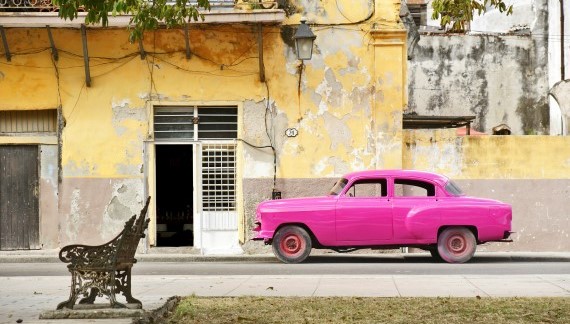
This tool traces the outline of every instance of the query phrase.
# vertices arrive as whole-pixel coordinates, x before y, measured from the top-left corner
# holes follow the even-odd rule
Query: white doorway
[[[151,166],[149,176],[150,191],[155,197],[155,246],[192,247],[199,249],[204,254],[228,254],[241,253],[238,234],[238,216],[237,196],[238,192],[237,163],[237,106],[155,106],[154,111],[154,139],[149,157]]]

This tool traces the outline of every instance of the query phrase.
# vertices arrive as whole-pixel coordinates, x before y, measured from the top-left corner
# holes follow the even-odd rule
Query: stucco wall
[[[58,185],[58,149],[57,145],[40,145],[40,183],[39,187],[40,221],[40,244],[42,248],[49,249],[57,248],[59,245],[59,231],[58,212],[58,201],[59,196]]]
[[[409,100],[408,111],[424,115],[476,115],[474,129],[492,134],[492,128],[503,123],[507,124],[515,135],[548,134],[550,121],[548,101],[548,25],[547,0],[534,1],[532,6],[516,7],[521,11],[526,10],[526,15],[521,14],[521,21],[531,20],[523,26],[524,35],[508,34],[479,34],[475,33],[448,35],[423,33],[415,49],[413,58],[409,63]],[[487,23],[492,24],[492,18],[478,20],[480,24]],[[513,17],[504,20],[514,22]]]
[[[44,28],[6,28],[13,61],[0,67],[0,110],[35,109],[61,106],[61,134],[58,140],[61,150],[58,212],[59,244],[78,243],[102,243],[120,231],[125,220],[140,209],[150,187],[148,149],[152,142],[152,107],[159,104],[186,105],[226,102],[239,103],[241,120],[239,137],[255,145],[273,144],[276,150],[278,188],[288,188],[288,180],[334,177],[350,170],[401,166],[401,112],[406,103],[405,32],[399,21],[399,2],[358,0],[329,2],[289,1],[282,3],[289,15],[283,25],[264,25],[263,30],[263,49],[266,83],[260,82],[258,57],[257,26],[240,24],[224,25],[191,25],[189,34],[192,57],[186,60],[184,33],[181,29],[159,30],[145,34],[143,45],[147,55],[141,59],[138,44],[128,44],[128,32],[124,29],[87,28],[87,39],[90,61],[91,87],[86,86],[80,30],[66,28],[52,29],[54,42],[59,51],[59,61],[51,61],[48,34]],[[272,150],[252,148],[241,143],[239,177],[253,181],[272,181],[274,174]],[[300,63],[295,56],[292,36],[301,16],[308,16],[317,39],[312,59],[304,62],[303,72],[299,73]],[[258,192],[243,191],[244,205],[253,205],[271,193],[271,188],[256,188]],[[296,128],[300,133],[295,137],[285,137],[286,128]],[[240,209],[240,216],[251,217],[251,213]]]
[[[474,136],[456,137],[454,130],[434,131],[405,131],[404,168],[432,171],[444,174],[456,180],[466,194],[476,196],[496,199],[510,203],[513,207],[513,220],[514,242],[509,244],[490,244],[481,248],[485,250],[518,251],[567,251],[569,247],[568,238],[570,231],[570,216],[567,207],[570,202],[570,152],[567,148],[570,144],[570,139],[566,137],[534,136]]]
[[[560,98],[564,96],[564,93],[568,93],[567,87],[562,82],[562,64],[564,64],[564,80],[570,80],[570,61],[567,54],[570,53],[570,42],[567,38],[568,33],[570,33],[570,7],[567,3],[564,7],[564,25],[565,37],[562,42],[561,27],[561,10],[560,6],[561,2],[558,0],[549,0],[548,12],[549,16],[549,40],[548,44],[549,56],[549,84],[551,92]],[[550,97],[550,135],[569,135],[568,127],[569,125],[570,109],[568,106],[568,99],[556,100]],[[564,47],[564,59],[562,59],[562,44]]]

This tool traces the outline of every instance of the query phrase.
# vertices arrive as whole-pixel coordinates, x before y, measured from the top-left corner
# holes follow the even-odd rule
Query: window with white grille
[[[202,154],[202,206],[205,216],[207,216],[204,220],[204,228],[209,229],[237,229],[236,204],[236,144],[219,144],[209,143],[203,145]]]

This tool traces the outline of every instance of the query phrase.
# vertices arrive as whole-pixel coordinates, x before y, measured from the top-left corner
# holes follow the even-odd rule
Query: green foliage
[[[180,26],[191,21],[204,20],[204,16],[197,10],[200,8],[210,10],[210,0],[198,0],[196,4],[190,4],[188,0],[166,0],[53,0],[54,4],[59,6],[59,16],[62,18],[72,20],[77,18],[79,10],[87,12],[85,24],[100,24],[103,26],[107,26],[109,22],[109,14],[114,16],[123,14],[132,15],[129,26],[130,30],[129,40],[132,42],[141,38],[145,30],[152,30],[158,28],[162,22],[167,28]]]
[[[195,298],[196,299],[194,295],[184,298],[178,303],[174,312],[171,316],[173,321],[171,322],[178,322],[183,318],[188,318],[193,319],[195,315],[196,311],[196,308],[193,303],[194,303]]]
[[[444,28],[451,27],[448,31],[455,32],[461,32],[465,31],[465,25],[473,20],[473,15],[475,11],[479,16],[486,11],[489,5],[508,15],[512,14],[513,6],[507,6],[503,0],[433,0],[432,3],[433,12],[432,19],[439,19],[441,16],[441,27]]]

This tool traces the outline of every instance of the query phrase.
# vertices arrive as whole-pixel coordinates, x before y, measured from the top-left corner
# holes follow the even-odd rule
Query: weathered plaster
[[[476,130],[490,133],[492,127],[504,123],[510,126],[514,134],[546,133],[548,122],[546,116],[548,111],[544,89],[547,85],[545,76],[546,60],[545,53],[535,53],[535,37],[519,36],[463,35],[455,36],[423,35],[417,47],[414,58],[409,65],[410,82],[409,87],[410,96],[408,110],[423,115],[473,115],[477,117],[473,126]]]
[[[456,136],[455,128],[450,130],[426,130],[404,131],[404,138],[403,169],[409,169],[430,170],[438,173],[442,173],[450,177],[455,177],[460,176],[463,169],[463,156],[462,139]]]
[[[552,93],[556,85],[563,79],[562,74],[564,70],[564,79],[570,79],[570,60],[567,58],[567,53],[570,53],[570,41],[561,42],[561,25],[560,18],[561,14],[560,9],[561,2],[558,0],[549,0],[548,11],[549,23],[548,21],[549,32],[548,44],[549,60],[549,69],[548,73],[549,79],[549,84]],[[564,102],[550,98],[550,135],[568,135],[568,108],[560,107]],[[570,6],[566,5],[564,8],[565,19],[563,28],[567,33],[570,29],[570,19],[566,18],[570,16]],[[566,58],[562,59],[562,45],[564,45],[564,51]],[[562,70],[562,64],[564,64],[564,68]]]
[[[131,107],[130,103],[130,99],[126,98],[127,99],[118,100],[114,99],[111,105],[113,112],[113,119],[112,119],[117,135],[122,136],[130,129],[125,125],[132,122],[138,122],[142,124],[146,123],[148,119],[148,116],[146,116],[146,110],[144,106],[138,107]]]
[[[111,193],[112,197],[110,201],[106,206],[103,216],[102,231],[101,236],[104,237],[115,235],[117,234],[117,228],[122,228],[126,219],[136,214],[138,215],[141,207],[144,203],[144,199],[142,195],[143,190],[142,187],[143,182],[140,180],[125,180],[121,181],[113,181]]]
[[[570,139],[566,137],[532,136],[456,136],[454,128],[449,130],[409,130],[404,132],[404,141],[406,146],[404,154],[404,168],[417,169],[438,172],[460,179],[570,179],[570,152],[567,148],[570,144]]]
[[[143,180],[139,179],[69,178],[63,181],[61,188],[60,223],[60,244],[64,245],[73,243],[100,244],[112,238],[122,230],[125,222],[131,216],[139,213],[143,203]]]
[[[49,249],[53,249],[58,247],[58,241],[59,228],[57,220],[58,216],[58,154],[57,145],[40,145],[40,179],[39,188],[40,232],[40,243],[42,248]]]
[[[331,139],[331,150],[335,151],[339,145],[343,145],[347,151],[351,149],[351,143],[352,135],[350,130],[346,123],[350,116],[346,116],[341,119],[337,118],[329,113],[325,113],[323,117],[324,119],[324,125],[327,132]]]
[[[243,139],[247,142],[253,145],[262,147],[271,145],[275,136],[273,128],[274,121],[273,116],[275,108],[271,102],[268,110],[267,101],[254,102],[249,100],[244,102],[243,108],[244,124],[249,126],[244,128],[243,135]],[[271,148],[256,148],[244,143],[242,146],[244,154],[244,177],[272,177],[274,172],[273,167],[273,152]]]
[[[161,29],[145,35],[143,45],[147,53],[146,59],[140,60],[138,44],[129,44],[127,31],[123,29],[88,29],[87,39],[90,57],[91,87],[86,87],[79,30],[62,28],[51,31],[61,54],[57,63],[59,83],[48,51],[30,55],[13,57],[13,63],[2,67],[0,94],[0,109],[35,109],[60,106],[57,94],[61,93],[61,159],[59,203],[59,244],[78,243],[99,244],[119,232],[125,219],[140,209],[146,181],[142,172],[146,168],[143,149],[152,145],[152,102],[186,105],[192,103],[241,102],[243,109],[241,129],[242,139],[258,146],[273,144],[277,154],[278,187],[288,188],[288,179],[304,179],[333,177],[357,169],[401,165],[401,119],[398,115],[405,105],[405,45],[399,42],[406,38],[399,20],[399,3],[389,0],[319,1],[287,1],[290,15],[282,26],[263,25],[263,49],[266,83],[259,82],[257,27],[252,25],[191,25],[189,35],[193,56],[186,60],[183,29]],[[240,158],[244,164],[242,179],[263,178],[271,183],[275,173],[272,149],[257,149],[240,142]],[[317,37],[313,59],[306,62],[301,76],[290,39],[302,14],[307,16]],[[22,53],[42,45],[49,50],[49,41],[44,29],[12,28],[10,32],[11,48]],[[260,193],[243,190],[244,203],[253,205],[271,189]],[[295,137],[286,137],[286,128],[296,128],[300,133]],[[371,46],[377,38],[386,39],[388,46]],[[402,34],[393,39],[394,29]],[[266,117],[267,99],[270,107]],[[339,23],[352,25],[339,27]]]
[[[327,194],[338,178],[318,178],[289,178],[285,179],[277,178],[277,187],[282,193],[282,198],[308,197],[313,196],[322,196]],[[249,239],[254,235],[250,230],[254,227],[255,215],[255,209],[258,203],[265,200],[270,199],[270,195],[273,183],[273,179],[268,179],[252,178],[243,180],[243,190],[249,194],[245,198],[245,202],[244,206],[246,218],[246,226],[247,232],[246,238]]]
[[[374,1],[366,0],[342,1],[323,1],[301,0],[280,0],[280,8],[284,8],[291,20],[297,20],[302,16],[313,22],[334,24],[361,21],[370,17],[373,11]]]
[[[533,22],[529,26],[531,34],[521,35],[494,35],[473,33],[465,35],[437,35],[423,34],[416,48],[414,59],[410,61],[408,72],[410,77],[408,110],[424,115],[476,115],[474,129],[491,134],[493,127],[503,123],[508,124],[514,134],[528,134],[532,135],[549,133],[549,109],[546,94],[548,90],[548,33],[547,0],[537,0],[533,2],[532,10],[524,14],[533,17]],[[523,5],[519,10],[530,10]]]

